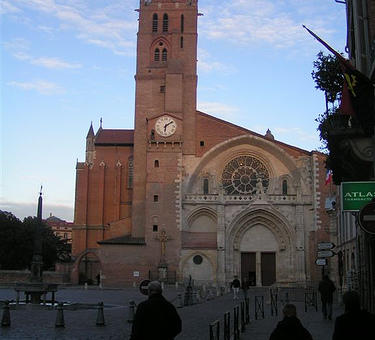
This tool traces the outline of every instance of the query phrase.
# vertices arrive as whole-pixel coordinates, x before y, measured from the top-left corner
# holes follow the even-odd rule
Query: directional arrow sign
[[[335,244],[331,242],[321,242],[319,243],[318,244],[318,250],[329,250],[335,247]]]
[[[323,266],[327,265],[327,261],[326,258],[320,258],[316,259],[316,264],[319,266]]]
[[[317,254],[318,258],[326,258],[331,257],[335,255],[333,251],[329,250],[326,250],[322,251],[317,251],[319,252]]]

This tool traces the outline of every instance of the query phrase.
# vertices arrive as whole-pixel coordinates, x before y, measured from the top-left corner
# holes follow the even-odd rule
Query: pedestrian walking
[[[336,318],[333,336],[332,335],[332,340],[350,340],[354,339],[363,340],[370,340],[374,339],[375,333],[375,315],[372,314],[360,308],[360,298],[358,293],[354,291],[348,291],[343,296],[343,300],[345,307],[345,313]]]
[[[336,288],[333,282],[329,279],[328,275],[324,275],[322,281],[320,281],[318,290],[319,290],[321,297],[322,307],[322,311],[324,319],[327,319],[332,320],[332,312],[333,294],[336,289]]]
[[[271,334],[269,340],[311,340],[313,339],[311,335],[307,329],[303,327],[303,326],[299,319],[297,318],[296,307],[294,304],[286,304],[283,309],[283,320],[279,322],[274,330]]]
[[[134,318],[130,340],[172,340],[181,332],[182,326],[181,320],[174,305],[172,304],[163,297],[161,285],[158,281],[153,281],[149,283],[148,290],[148,299],[139,304]]]
[[[239,280],[237,275],[235,275],[233,281],[231,283],[231,287],[233,291],[233,298],[234,300],[238,299],[238,295],[241,284]]]

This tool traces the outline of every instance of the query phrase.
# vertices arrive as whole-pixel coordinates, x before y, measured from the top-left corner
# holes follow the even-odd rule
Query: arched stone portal
[[[78,265],[78,283],[83,284],[87,282],[89,284],[97,284],[97,276],[101,274],[101,264],[99,259],[97,255],[93,252],[87,251],[78,258],[76,262]]]
[[[280,283],[296,281],[296,271],[304,271],[304,268],[295,268],[295,237],[293,229],[285,218],[276,210],[269,205],[265,204],[261,207],[251,207],[243,211],[234,218],[228,229],[227,237],[226,260],[226,280],[230,281],[234,275],[241,275],[242,280],[245,276],[250,280],[252,285],[261,286],[266,286],[276,283]]]

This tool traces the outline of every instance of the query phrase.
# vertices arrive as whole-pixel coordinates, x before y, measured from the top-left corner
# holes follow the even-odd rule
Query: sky
[[[101,117],[105,129],[132,129],[134,120],[136,40],[139,0],[0,0],[1,29],[0,158],[0,210],[10,211],[19,218],[36,215],[37,201],[41,184],[43,187],[43,218],[53,215],[68,221],[73,221],[76,161],[85,161],[85,140],[91,121],[96,132]],[[198,26],[198,110],[262,134],[269,128],[276,140],[311,151],[321,148],[315,118],[324,111],[324,95],[317,90],[311,76],[314,61],[319,50],[329,53],[301,27],[303,23],[340,52],[344,52],[346,43],[346,24],[345,5],[328,0],[200,0]]]

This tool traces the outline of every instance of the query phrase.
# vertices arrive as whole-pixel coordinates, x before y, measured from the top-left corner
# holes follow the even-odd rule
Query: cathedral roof
[[[95,138],[95,145],[133,145],[134,143],[134,130],[116,129],[99,129]]]

